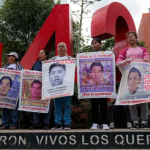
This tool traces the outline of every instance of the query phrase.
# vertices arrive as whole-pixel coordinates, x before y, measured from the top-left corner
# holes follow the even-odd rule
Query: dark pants
[[[110,123],[111,122],[115,122],[113,121],[117,119],[114,118],[116,118],[120,120],[124,119],[125,120],[128,122],[131,122],[131,117],[130,113],[129,108],[128,106],[116,106],[112,104],[109,104],[108,107],[108,114]]]
[[[108,115],[107,104],[107,98],[99,98],[95,99],[91,99],[91,105],[92,113],[93,123],[100,124],[107,124]],[[99,119],[100,117],[100,121]]]

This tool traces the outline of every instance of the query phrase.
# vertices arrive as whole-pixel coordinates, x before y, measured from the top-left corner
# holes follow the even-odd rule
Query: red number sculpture
[[[56,5],[53,9],[43,25],[36,36],[31,45],[29,48],[21,61],[21,63],[24,67],[26,69],[30,69],[37,60],[38,58],[39,51],[43,49],[47,49],[49,52],[53,46],[58,44],[60,42],[65,42],[67,46],[67,51],[68,55],[72,55],[73,53],[73,49],[72,30],[72,23],[71,12],[69,6],[69,4],[65,4],[63,5]],[[56,56],[57,54],[57,50],[55,50]]]
[[[136,31],[135,25],[132,17],[129,12],[124,5],[121,4],[116,2],[114,2],[96,11],[93,16],[91,26],[91,36],[94,37],[98,37],[102,40],[109,39],[107,38],[115,37],[115,45],[114,50],[116,53],[116,60],[123,47],[124,49],[127,45],[125,34],[126,33],[129,31]],[[117,71],[117,78],[116,76],[117,81],[119,81],[121,76],[119,71]]]

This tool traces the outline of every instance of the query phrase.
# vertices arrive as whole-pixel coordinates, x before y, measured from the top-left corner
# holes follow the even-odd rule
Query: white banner
[[[74,60],[50,60],[42,62],[42,69],[43,75],[42,82],[43,80],[42,93],[42,99],[53,98],[55,98],[69,96],[73,95],[74,91],[74,83],[75,69],[75,65]]]
[[[49,111],[49,107],[50,103],[49,100],[41,100],[42,90],[42,72],[38,71],[24,70],[22,70],[21,80],[20,93],[19,106],[19,110],[27,111],[32,112],[47,113]]]
[[[150,61],[148,60],[144,60],[128,59],[119,64],[118,66],[122,74],[121,82],[117,99],[116,104],[117,105],[133,105],[137,104],[150,102]]]
[[[82,53],[77,55],[77,65],[78,85],[78,97],[79,99],[90,98],[114,98],[115,96],[115,76],[116,78],[115,69],[115,58],[114,54],[110,51],[104,51],[106,52],[101,51],[103,52],[94,52]]]
[[[4,69],[0,68],[0,107],[2,108],[15,109],[18,101],[19,92],[20,84],[20,77],[21,73],[20,71],[16,71],[7,69]]]

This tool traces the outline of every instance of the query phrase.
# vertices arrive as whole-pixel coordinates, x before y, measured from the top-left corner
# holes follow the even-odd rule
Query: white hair
[[[65,47],[67,51],[67,47],[65,43],[63,42],[59,42],[61,43],[58,43],[57,47],[59,44],[63,44]]]

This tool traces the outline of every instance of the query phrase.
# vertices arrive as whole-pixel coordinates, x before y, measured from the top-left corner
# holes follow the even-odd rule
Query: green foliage
[[[139,46],[144,47],[148,48],[145,46],[145,42],[143,41],[138,41]]]
[[[83,36],[81,35],[79,46],[79,49],[78,46],[78,42],[79,28],[79,22],[75,21],[77,22],[73,21],[73,55],[75,58],[77,53],[82,51],[83,47],[85,47],[84,41],[85,43]]]
[[[77,84],[75,84],[74,93],[74,95],[72,97],[72,107],[71,105],[72,109],[71,108],[72,112],[71,117],[72,121],[71,124],[71,128],[75,129],[86,128],[87,128],[90,122],[91,118],[91,112],[90,114],[91,104],[89,99],[82,100],[84,99],[80,100],[78,98],[78,91]]]
[[[115,44],[115,39],[114,38],[110,38],[106,40],[102,45],[102,49],[103,51],[107,51],[112,50]]]
[[[74,15],[78,18],[78,26],[77,24],[78,28],[77,26],[78,30],[78,35],[76,35],[76,47],[75,51],[78,53],[82,52],[82,47],[84,47],[83,43],[84,44],[81,31],[82,31],[82,24],[84,17],[84,15],[88,15],[90,12],[91,11],[87,9],[88,6],[94,4],[94,2],[98,1],[96,0],[71,0],[69,1],[79,6],[80,8],[80,10],[74,11],[71,13]]]
[[[19,54],[20,58],[21,59],[28,48],[32,42],[36,35],[48,16],[54,6],[55,5],[53,0],[5,0],[4,4],[3,5],[1,10],[0,8],[0,41],[4,43],[4,46],[3,55],[11,51],[15,51]]]

